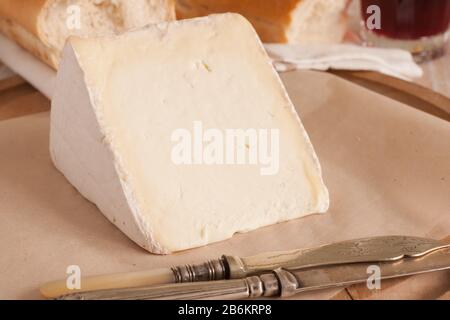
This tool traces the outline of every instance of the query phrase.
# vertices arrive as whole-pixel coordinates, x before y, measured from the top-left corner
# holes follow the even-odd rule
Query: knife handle
[[[141,288],[119,289],[106,290],[75,293],[60,297],[59,300],[177,300],[181,299],[186,300],[211,299],[219,300],[238,299],[265,297],[288,296],[293,294],[298,286],[294,276],[290,272],[279,269],[274,272],[242,279],[189,283],[173,284]]]
[[[255,276],[247,278],[234,280],[225,280],[219,281],[175,284],[138,288],[105,290],[75,293],[60,297],[59,300],[161,300],[175,300],[184,299],[188,300],[209,299],[243,299],[251,297],[258,297],[262,296],[264,292],[262,282],[260,278]]]
[[[223,280],[226,278],[226,271],[225,260],[221,259],[217,259],[194,265],[181,265],[176,267],[125,273],[119,273],[102,275],[85,277],[81,278],[81,289],[69,289],[65,280],[58,280],[44,284],[40,289],[43,296],[47,298],[56,298],[60,296],[78,292],[82,292],[139,287],[146,287],[166,284],[204,281]]]
[[[165,284],[175,282],[175,276],[173,272],[170,268],[160,269],[126,273],[119,273],[102,275],[85,277],[81,278],[81,289],[69,289],[66,283],[66,280],[59,280],[47,283],[40,287],[40,291],[43,296],[47,298],[56,298],[60,296],[78,292],[83,292],[99,290],[106,290],[116,288],[121,288],[140,287]]]

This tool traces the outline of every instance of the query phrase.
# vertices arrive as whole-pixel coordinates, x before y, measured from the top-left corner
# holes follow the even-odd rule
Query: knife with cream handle
[[[187,265],[170,268],[128,273],[123,273],[86,277],[81,279],[81,289],[77,290],[68,289],[65,280],[54,281],[43,285],[40,290],[43,295],[48,298],[55,298],[65,294],[98,290],[154,286],[164,284],[233,279],[241,279],[281,268],[292,270],[296,270],[315,267],[353,263],[392,261],[398,260],[404,257],[417,257],[447,246],[448,244],[435,240],[423,238],[403,236],[383,236],[338,242],[321,246],[315,248],[294,250],[289,251],[264,253],[253,256],[240,258],[226,255],[219,259],[196,265]]]
[[[172,284],[142,288],[116,289],[74,293],[58,298],[62,300],[153,300],[165,299],[169,300],[182,299],[238,299],[268,297],[287,297],[304,292],[337,287],[341,287],[366,282],[372,274],[369,267],[378,266],[380,271],[378,280],[382,280],[423,273],[450,269],[450,248],[440,249],[417,258],[404,258],[398,261],[392,261],[365,263],[353,263],[294,270],[279,269],[257,276],[247,277],[243,279],[199,282],[195,283]]]

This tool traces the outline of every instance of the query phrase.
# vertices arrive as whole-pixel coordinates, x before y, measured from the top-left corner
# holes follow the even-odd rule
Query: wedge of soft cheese
[[[85,197],[97,205],[107,218],[138,244],[151,252],[163,254],[200,246],[229,238],[234,234],[327,210],[329,203],[328,192],[322,180],[320,166],[309,139],[277,74],[274,70],[251,24],[239,14],[222,14],[207,17],[159,24],[118,36],[94,39],[71,39],[66,46],[58,76],[56,93],[52,101],[50,147],[54,164]]]

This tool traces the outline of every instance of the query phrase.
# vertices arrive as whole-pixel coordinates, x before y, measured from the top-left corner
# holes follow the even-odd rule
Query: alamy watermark
[[[381,288],[381,268],[377,265],[370,265],[367,269],[367,273],[369,276],[366,282],[367,288],[370,290],[380,290]]]
[[[81,7],[77,5],[69,5],[66,10],[67,17],[66,20],[66,26],[68,30],[80,30],[82,26],[81,19]]]
[[[280,133],[279,129],[257,129],[253,128],[241,129],[227,129],[223,130],[215,128],[211,128],[205,129],[201,121],[193,121],[193,129],[180,128],[173,131],[171,135],[171,140],[174,144],[171,151],[171,160],[177,165],[251,165],[260,166],[260,175],[275,175],[279,172],[280,144]]]
[[[367,7],[366,12],[369,15],[366,21],[366,26],[368,30],[376,30],[374,29],[380,30],[381,28],[381,8],[377,5],[371,5]]]
[[[68,276],[66,280],[66,285],[67,289],[72,290],[77,290],[81,289],[81,268],[77,265],[69,265],[66,270],[66,274],[68,274]]]

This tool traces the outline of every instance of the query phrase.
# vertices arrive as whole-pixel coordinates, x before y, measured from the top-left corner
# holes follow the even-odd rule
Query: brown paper
[[[271,250],[282,250],[314,246],[334,241],[369,236],[397,234],[443,238],[450,234],[450,124],[444,121],[369,91],[329,74],[309,71],[297,71],[281,75],[297,108],[319,156],[331,197],[331,208],[325,215],[316,215],[234,236],[231,240],[168,256],[157,256],[148,253],[133,243],[102,215],[95,206],[84,199],[53,166],[49,158],[48,145],[49,113],[43,113],[0,122],[0,298],[40,298],[38,287],[45,282],[66,277],[66,268],[71,265],[79,265],[84,276],[114,272],[125,272],[197,262],[227,254],[244,256]],[[338,289],[300,295],[295,298],[314,298],[327,299],[338,293]],[[436,278],[442,288],[442,276]]]

